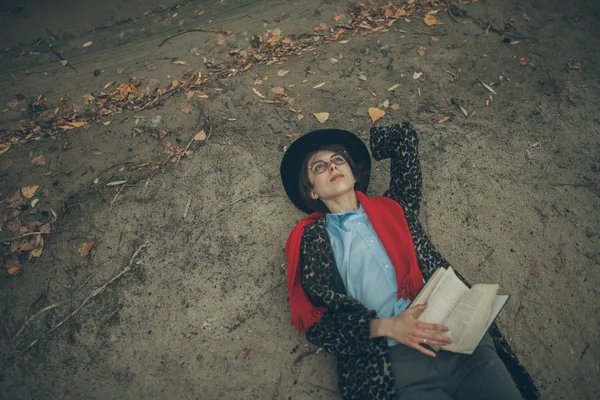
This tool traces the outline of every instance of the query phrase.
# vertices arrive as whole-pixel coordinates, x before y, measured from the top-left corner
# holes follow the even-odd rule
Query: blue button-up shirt
[[[370,309],[375,310],[379,318],[389,318],[405,310],[410,303],[408,299],[397,299],[397,286],[394,268],[380,240],[376,234],[362,206],[358,210],[344,213],[331,213],[326,215],[326,228],[333,250],[336,262],[348,295],[354,298]],[[397,343],[389,340],[390,346]]]

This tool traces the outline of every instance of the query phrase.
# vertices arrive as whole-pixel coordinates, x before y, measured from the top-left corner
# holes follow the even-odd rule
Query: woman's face
[[[325,202],[328,200],[335,198],[348,192],[354,190],[355,179],[348,163],[346,162],[340,165],[336,165],[331,159],[340,153],[328,150],[320,150],[313,154],[308,161],[308,177],[313,186],[308,195],[313,199],[319,199]],[[327,162],[327,167],[323,173],[315,173],[311,167],[317,162],[321,160]]]

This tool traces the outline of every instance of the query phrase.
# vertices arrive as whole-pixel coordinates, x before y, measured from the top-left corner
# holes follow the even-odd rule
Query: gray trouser
[[[433,358],[401,344],[389,348],[389,352],[394,374],[398,396],[398,400],[517,400],[522,398],[511,377],[497,354],[493,341],[487,333],[476,349],[471,355],[460,354],[444,351],[437,352],[437,357]]]

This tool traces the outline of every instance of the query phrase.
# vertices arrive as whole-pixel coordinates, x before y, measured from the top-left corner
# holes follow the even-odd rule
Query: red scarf
[[[402,207],[395,201],[386,197],[369,198],[361,192],[356,191],[357,199],[363,207],[373,227],[394,267],[398,290],[398,298],[414,298],[423,285],[423,278],[417,260],[413,240]],[[326,214],[315,212],[299,222],[289,235],[285,249],[288,261],[287,282],[292,320],[292,324],[302,333],[321,320],[323,314],[328,309],[321,307],[314,307],[310,302],[302,287],[299,265],[300,261],[300,248],[302,236],[305,228]]]

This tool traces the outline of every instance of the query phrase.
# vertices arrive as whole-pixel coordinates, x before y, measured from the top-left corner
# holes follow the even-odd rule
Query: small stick
[[[192,198],[191,195],[188,198],[184,213],[183,214],[183,219],[185,219],[188,213]]]
[[[169,40],[180,35],[191,32],[203,32],[220,33],[226,35],[228,34],[228,32],[220,30],[214,30],[202,28],[194,28],[192,29],[187,29],[169,36],[160,43],[158,47],[160,47]]]
[[[28,324],[36,319],[40,316],[49,311],[63,304],[61,303],[63,302],[57,302],[59,303],[55,303],[43,308],[31,317],[25,320],[25,321],[19,330],[16,334],[12,339],[13,342],[18,338]]]
[[[57,56],[60,60],[65,61],[67,61],[67,66],[68,66],[72,69],[77,73],[78,73],[77,69],[71,65],[69,61],[64,59],[63,56],[51,47],[49,47],[50,51]]]
[[[308,350],[298,355],[294,361],[293,364],[295,366],[306,357],[309,356],[313,354],[317,354],[318,350],[314,350],[310,349],[312,350]]]
[[[85,299],[81,303],[77,308],[66,317],[54,326],[48,333],[52,333],[55,331],[79,312],[90,300],[94,298],[100,294],[105,290],[107,286],[111,284],[118,279],[123,275],[128,272],[132,270],[133,261],[137,256],[144,248],[148,247],[148,244],[142,244],[134,253],[130,259],[129,263],[123,270],[101,286],[96,289]]]
[[[110,207],[111,209],[116,200],[119,195],[124,188],[125,186],[124,184],[118,191],[116,195],[114,197],[110,204]]]
[[[580,361],[590,346],[588,343],[582,352],[579,359]]]
[[[29,232],[31,233],[27,233],[13,237],[8,238],[4,239],[0,239],[0,241],[5,242],[11,242],[11,241],[26,237],[34,235],[40,235],[43,233],[39,232]]]

